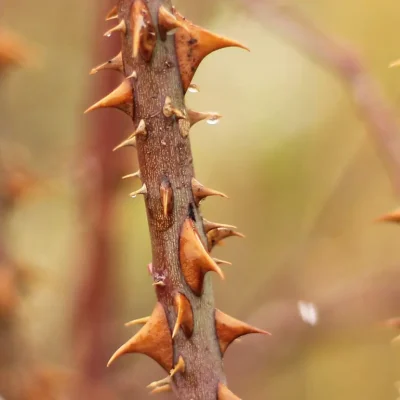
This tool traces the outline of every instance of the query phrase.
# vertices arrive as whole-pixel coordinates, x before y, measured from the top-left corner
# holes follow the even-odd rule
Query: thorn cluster
[[[141,194],[145,199],[150,228],[154,241],[159,241],[161,250],[156,248],[153,252],[153,261],[149,267],[157,293],[158,300],[151,316],[128,322],[126,326],[142,325],[141,329],[114,353],[109,362],[108,367],[121,356],[130,353],[142,353],[154,359],[168,374],[167,378],[151,383],[148,387],[153,394],[174,390],[179,398],[185,398],[182,389],[185,380],[197,373],[197,366],[192,364],[190,355],[184,351],[186,344],[193,346],[198,343],[203,317],[211,322],[210,349],[193,347],[190,353],[197,352],[195,358],[202,358],[202,353],[214,351],[214,356],[222,363],[222,358],[229,345],[241,336],[253,333],[269,334],[233,318],[212,307],[206,308],[214,301],[205,299],[206,276],[207,272],[214,272],[223,280],[224,274],[220,265],[232,265],[228,262],[214,258],[210,254],[215,245],[230,236],[244,237],[234,226],[211,222],[202,217],[199,208],[201,202],[209,196],[227,197],[224,193],[205,187],[195,179],[191,162],[190,147],[188,133],[191,126],[205,119],[212,125],[222,117],[216,112],[196,112],[185,107],[183,97],[187,91],[198,92],[198,87],[192,83],[193,76],[202,60],[212,52],[227,47],[247,48],[237,42],[210,32],[190,22],[173,8],[167,7],[168,1],[121,0],[107,15],[106,20],[117,20],[116,25],[105,33],[105,37],[119,32],[123,43],[122,51],[115,57],[91,70],[91,75],[108,68],[123,73],[122,83],[111,93],[90,107],[86,112],[105,107],[117,108],[130,116],[136,127],[135,131],[113,150],[125,147],[136,147],[139,156],[140,170],[122,178],[140,178],[143,187],[131,194],[131,198]],[[148,83],[142,76],[155,80],[158,75],[167,80],[169,70],[176,71],[180,79],[181,97],[155,90],[152,96],[143,96],[143,89]],[[195,384],[210,384],[213,390],[212,395],[220,400],[239,399],[226,387],[226,379],[220,373],[214,382],[201,382],[201,377],[195,378]],[[187,168],[185,173],[160,160],[161,153],[154,156],[155,147],[161,144],[171,155],[175,152],[180,160],[177,164]],[[199,311],[204,316],[199,319]]]

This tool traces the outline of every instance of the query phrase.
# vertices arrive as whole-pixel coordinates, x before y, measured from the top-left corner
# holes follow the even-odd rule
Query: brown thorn
[[[136,139],[134,136],[133,138],[129,138],[125,140],[118,145],[113,149],[113,153],[114,152],[122,148],[127,147],[136,147]]]
[[[163,386],[170,383],[171,381],[171,377],[169,376],[161,380],[152,382],[148,385],[147,386],[148,389],[157,388],[155,387]]]
[[[120,109],[126,113],[131,114],[133,110],[129,110],[128,107],[132,107],[133,103],[133,95],[131,86],[128,81],[124,80],[115,90],[105,97],[90,107],[85,111],[85,114],[94,110],[101,108],[111,107]]]
[[[159,387],[157,387],[151,391],[151,394],[156,394],[170,392],[172,391],[172,388],[170,384],[167,384]]]
[[[214,261],[218,264],[216,265],[225,265],[232,266],[232,263],[228,261],[222,260],[214,257],[214,259],[213,257]]]
[[[180,356],[178,362],[174,368],[170,371],[170,376],[171,378],[178,373],[184,373],[185,371],[185,363],[182,357],[183,356]]]
[[[226,238],[230,237],[234,237],[245,238],[245,237],[246,236],[239,232],[237,232],[232,229],[231,229],[223,227],[219,228],[216,228],[211,230],[207,233],[208,247],[209,251],[210,251],[218,244],[223,240]]]
[[[147,188],[145,184],[143,184],[143,186],[137,191],[130,193],[130,197],[134,198],[138,196],[136,195],[146,195],[147,193]]]
[[[110,366],[113,362],[124,354],[133,353],[142,353],[152,358],[162,366],[166,371],[170,371],[173,365],[173,352],[171,335],[164,309],[161,303],[157,302],[149,321],[140,329],[138,333],[116,351],[106,366]]]
[[[192,126],[201,121],[205,120],[210,124],[216,124],[222,117],[223,116],[218,113],[214,112],[197,112],[190,109],[188,111],[188,118],[190,122],[190,126]]]
[[[221,312],[220,310],[216,309],[215,311],[216,329],[222,355],[224,354],[230,344],[238,338],[245,335],[255,333],[271,335],[269,332],[256,328]]]
[[[140,170],[137,171],[137,172],[123,176],[122,179],[125,179],[123,180],[130,178],[137,178],[141,179]]]
[[[180,237],[180,260],[182,272],[187,283],[196,295],[201,295],[203,286],[204,276],[206,273],[211,271],[215,272],[224,280],[224,275],[220,267],[215,262],[204,247],[193,221],[189,218],[187,218],[183,225]]]
[[[199,205],[201,201],[207,197],[212,196],[219,196],[224,198],[228,198],[228,196],[221,192],[210,189],[205,187],[199,182],[194,178],[192,180],[192,189],[196,204],[197,205]]]
[[[159,29],[162,40],[165,40],[168,33],[179,28],[183,28],[181,29],[187,30],[186,25],[180,21],[169,11],[163,6],[159,7],[158,20]]]
[[[178,119],[186,119],[186,117],[183,112],[176,108],[172,106],[172,100],[168,95],[165,100],[164,106],[163,109],[163,114],[168,118],[174,116]]]
[[[118,25],[117,25],[109,30],[104,34],[105,37],[109,37],[115,32],[121,32],[125,34],[126,32],[126,24],[124,20],[121,20]]]
[[[150,61],[155,47],[157,38],[156,36],[156,32],[149,9],[145,1],[141,0],[136,0],[133,5],[131,13],[132,39],[133,43],[132,54],[135,59],[140,52],[143,58],[148,62]]]
[[[118,7],[116,6],[114,6],[109,12],[106,17],[106,21],[114,19],[117,19],[118,17]]]
[[[210,230],[218,228],[237,229],[237,227],[232,225],[225,224],[214,222],[208,221],[207,219],[203,218],[203,225],[206,233],[208,233]]]
[[[128,327],[136,325],[146,324],[150,319],[152,317],[148,316],[150,317],[146,317],[130,321],[130,322],[125,323],[125,326]]]
[[[137,135],[141,135],[146,136],[147,134],[146,125],[144,120],[142,119],[141,119],[138,126],[135,131],[131,136],[132,137],[136,136]]]
[[[104,63],[97,66],[90,71],[90,75],[96,74],[96,73],[100,71],[109,69],[114,70],[121,72],[123,72],[122,53],[121,51],[119,54],[112,59]]]
[[[193,334],[193,314],[191,306],[189,301],[183,293],[178,293],[174,298],[174,302],[175,310],[177,317],[172,336],[172,339],[174,339],[178,332],[181,326],[186,336],[189,337]]]
[[[139,122],[139,124],[137,128],[134,133],[133,133],[125,140],[120,144],[113,149],[113,151],[119,150],[120,149],[124,147],[128,147],[131,146],[136,147],[136,137],[137,135],[141,135],[146,136],[147,134],[145,122],[143,119]]]
[[[127,79],[137,79],[137,72],[135,71],[133,71],[130,75],[125,78]]]
[[[180,28],[179,27],[175,35],[175,43],[178,61],[184,92],[186,92],[201,61],[208,55],[216,50],[228,47],[238,47],[248,50],[248,48],[237,42],[228,38],[221,36],[215,34],[198,26],[195,25],[186,19],[174,9],[174,16],[183,24],[184,24],[186,29]]]

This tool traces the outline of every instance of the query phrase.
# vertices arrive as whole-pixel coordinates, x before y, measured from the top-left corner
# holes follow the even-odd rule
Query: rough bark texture
[[[173,37],[168,35],[166,41],[162,41],[158,38],[152,61],[148,63],[140,57],[132,59],[132,38],[129,22],[133,0],[120,0],[119,18],[128,22],[127,35],[122,35],[123,39],[122,51],[125,71],[125,76],[130,76],[133,71],[137,72],[138,79],[134,81],[134,122],[136,126],[142,118],[146,123],[147,137],[137,137],[137,148],[142,181],[147,186],[147,194],[145,200],[152,246],[153,268],[153,276],[165,278],[165,287],[157,286],[157,297],[164,307],[172,331],[176,317],[176,313],[173,304],[173,296],[178,292],[183,293],[191,302],[194,318],[194,332],[189,342],[181,330],[173,341],[174,355],[174,366],[178,361],[179,356],[184,357],[186,368],[185,374],[176,374],[174,381],[174,390],[179,399],[207,400],[216,399],[218,382],[225,382],[222,359],[215,330],[214,313],[214,302],[210,276],[206,277],[202,296],[196,297],[187,285],[180,269],[179,250],[179,238],[184,221],[190,216],[195,219],[197,229],[206,248],[206,238],[200,213],[193,197],[191,181],[194,176],[193,161],[188,133],[190,123],[165,117],[162,111],[167,95],[171,98],[174,106],[181,110],[185,109],[183,92]],[[173,213],[164,216],[160,193],[160,187],[163,181],[169,181],[173,190],[174,202]],[[157,22],[159,6],[163,5],[170,9],[171,1],[150,0],[148,4],[153,20]]]
[[[122,72],[125,78],[118,88],[89,108],[87,112],[106,107],[118,108],[130,116],[135,127],[134,133],[114,150],[131,145],[137,148],[140,171],[128,176],[141,178],[143,187],[130,196],[144,195],[152,245],[152,262],[150,270],[156,288],[158,300],[151,317],[133,321],[127,325],[144,324],[138,333],[116,351],[109,361],[108,366],[122,355],[129,353],[143,353],[154,359],[169,373],[169,377],[151,384],[152,394],[173,389],[180,400],[239,400],[226,386],[222,357],[228,346],[238,337],[252,333],[269,333],[250,326],[215,309],[211,283],[208,272],[215,272],[223,279],[223,273],[219,266],[223,261],[213,259],[209,253],[217,242],[230,236],[244,236],[226,225],[209,222],[202,218],[199,208],[200,201],[209,196],[227,197],[222,193],[202,186],[195,178],[189,138],[189,127],[202,120],[216,121],[220,116],[215,113],[199,113],[185,108],[184,96],[201,61],[210,53],[225,47],[245,47],[239,43],[208,31],[190,22],[176,11],[168,0],[120,0],[117,6],[108,14],[107,19],[117,19],[117,25],[105,34],[121,31],[122,51],[118,56],[93,70],[112,69]]]

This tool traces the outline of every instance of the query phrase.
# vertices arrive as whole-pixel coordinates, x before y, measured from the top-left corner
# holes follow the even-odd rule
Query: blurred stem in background
[[[89,117],[89,126],[82,134],[82,149],[78,160],[82,173],[79,177],[80,199],[80,217],[85,230],[81,246],[81,258],[76,272],[80,281],[75,300],[76,306],[73,328],[75,354],[82,379],[79,385],[77,397],[93,394],[96,387],[106,382],[110,374],[106,367],[107,361],[112,351],[109,344],[113,342],[113,329],[109,329],[114,317],[116,293],[114,284],[116,272],[115,257],[113,253],[113,238],[115,230],[115,201],[123,170],[124,158],[112,152],[113,146],[122,140],[124,124],[120,115],[113,110],[107,110]],[[119,51],[118,42],[112,39],[103,37],[104,17],[115,4],[115,0],[105,0],[98,5],[96,11],[98,17],[92,19],[97,20],[93,41],[93,67],[115,56]],[[113,90],[118,84],[118,76],[113,72],[104,71],[101,75],[91,81],[92,92],[85,101],[89,104]],[[104,387],[97,394],[104,396]]]
[[[355,51],[351,47],[341,42],[310,21],[304,16],[289,7],[278,0],[238,0],[250,13],[252,17],[266,25],[266,28],[274,30],[292,42],[312,58],[335,73],[348,85],[359,114],[364,120],[388,167],[393,186],[397,196],[400,196],[400,126],[390,105],[381,92],[378,85],[370,75]]]
[[[0,29],[0,113],[1,117],[0,122],[0,395],[11,400],[25,399],[29,391],[29,381],[33,372],[32,364],[28,360],[27,343],[21,338],[17,319],[20,302],[21,277],[17,265],[9,251],[7,244],[7,222],[16,202],[25,189],[23,180],[18,179],[18,172],[6,161],[4,145],[10,138],[9,126],[5,120],[6,112],[4,112],[6,99],[2,90],[3,80],[10,67],[20,66],[25,60],[25,47],[17,38],[9,32]]]

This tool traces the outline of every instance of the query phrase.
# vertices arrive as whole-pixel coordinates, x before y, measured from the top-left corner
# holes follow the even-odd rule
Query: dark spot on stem
[[[189,205],[188,216],[195,222],[196,222],[196,218],[194,210],[194,206],[191,202]]]

